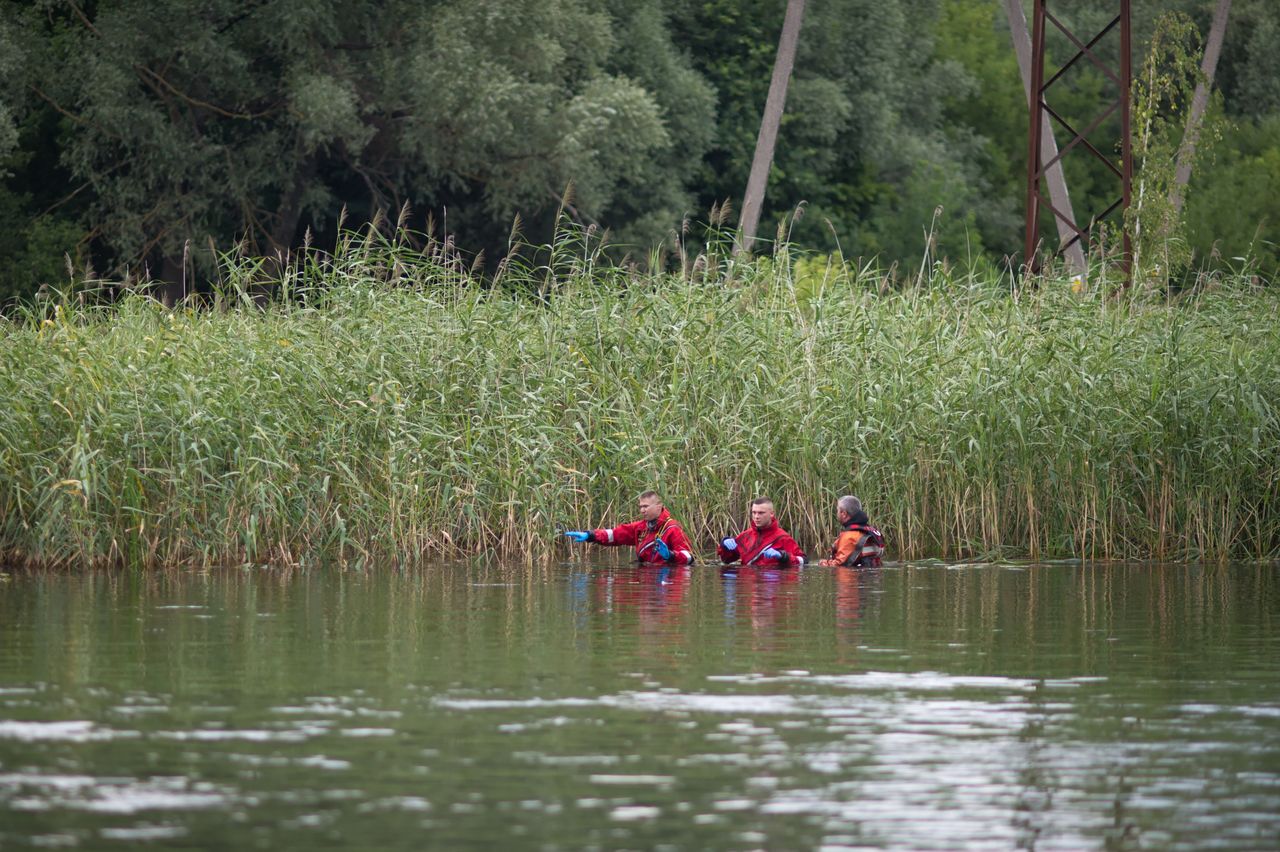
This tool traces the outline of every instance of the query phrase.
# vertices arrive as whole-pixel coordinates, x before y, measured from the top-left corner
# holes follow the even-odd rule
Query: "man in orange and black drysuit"
[[[870,525],[868,516],[863,509],[860,501],[856,496],[846,495],[837,500],[837,516],[842,528],[833,545],[830,558],[820,560],[820,565],[830,567],[880,567],[885,546],[884,535],[875,527]]]
[[[591,542],[607,546],[634,545],[637,560],[644,563],[666,563],[678,565],[688,565],[693,561],[692,549],[681,526],[664,506],[661,498],[655,491],[647,491],[639,496],[640,520],[610,528],[604,528],[586,531],[573,530],[563,533],[568,538],[577,542]]]
[[[771,567],[802,567],[805,561],[805,554],[791,536],[777,522],[772,501],[764,496],[752,501],[750,509],[751,523],[746,530],[734,536],[723,538],[716,551],[724,564],[740,561],[743,566]]]

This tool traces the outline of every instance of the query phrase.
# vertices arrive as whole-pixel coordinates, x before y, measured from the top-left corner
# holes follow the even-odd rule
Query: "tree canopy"
[[[718,204],[741,202],[786,0],[426,0],[99,0],[3,0],[0,24],[0,212],[0,300],[29,293],[42,283],[67,280],[67,265],[111,277],[146,274],[172,281],[239,242],[265,255],[332,239],[341,214],[356,223],[409,206],[419,229],[431,219],[460,246],[495,259],[505,253],[514,222],[532,240],[550,237],[558,210],[610,233],[613,242],[639,255]],[[999,0],[824,0],[808,7],[759,232],[766,238],[800,207],[789,233],[800,245],[892,262],[915,262],[925,248],[960,260],[1014,254],[1020,245],[1027,107]],[[1250,256],[1268,277],[1275,272],[1275,198],[1242,190],[1274,175],[1280,156],[1280,64],[1270,47],[1280,29],[1280,9],[1265,0],[1237,0],[1217,76],[1228,129],[1211,160],[1193,176],[1187,212],[1191,245],[1200,261]],[[1085,66],[1072,81],[1062,109],[1084,115],[1102,87],[1101,74]],[[1068,163],[1072,195],[1083,203],[1109,192],[1104,174]],[[1163,3],[1142,0],[1133,6],[1139,52]],[[1109,0],[1087,0],[1062,11],[1083,23],[1112,13]],[[1208,0],[1178,0],[1204,32],[1214,5]]]

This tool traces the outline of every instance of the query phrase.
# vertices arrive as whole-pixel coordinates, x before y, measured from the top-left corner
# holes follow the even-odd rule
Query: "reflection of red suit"
[[[592,541],[607,546],[635,545],[637,561],[648,563],[662,563],[667,562],[658,554],[657,541],[660,537],[671,551],[671,563],[679,565],[687,565],[693,561],[692,549],[680,524],[673,518],[668,510],[664,508],[656,520],[651,522],[641,520],[620,525],[611,529],[605,528],[592,530]]]
[[[596,574],[595,581],[600,592],[601,602],[608,605],[602,608],[608,611],[636,611],[642,615],[661,615],[664,620],[678,617],[681,611],[684,597],[688,587],[691,570],[688,566],[657,566],[645,564],[626,571],[603,571]]]
[[[725,567],[721,569],[722,576],[736,576],[738,600],[746,599],[749,603],[753,628],[757,630],[774,622],[780,614],[785,615],[790,611],[796,590],[784,588],[798,583],[799,572],[778,568],[758,568],[754,567]]]

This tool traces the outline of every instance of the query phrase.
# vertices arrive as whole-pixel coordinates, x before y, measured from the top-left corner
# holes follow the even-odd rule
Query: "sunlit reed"
[[[65,297],[0,326],[0,542],[12,563],[216,566],[252,562],[367,564],[475,554],[539,558],[565,553],[555,530],[628,518],[640,489],[659,489],[702,549],[743,524],[749,498],[768,493],[797,538],[816,556],[834,536],[833,497],[856,492],[888,534],[891,556],[1207,559],[1275,556],[1280,549],[1280,297],[1230,280],[1175,301],[1075,293],[1058,280],[1011,293],[1010,282],[936,268],[919,283],[892,287],[872,268],[833,267],[819,284],[793,281],[790,264],[774,260],[686,263],[680,274],[625,271],[602,261],[583,239],[566,237],[534,261],[505,263],[495,284],[438,247],[415,252],[397,240],[349,235],[333,256],[311,253],[263,285],[266,263],[228,259],[209,303],[172,309],[139,295],[96,308]]]

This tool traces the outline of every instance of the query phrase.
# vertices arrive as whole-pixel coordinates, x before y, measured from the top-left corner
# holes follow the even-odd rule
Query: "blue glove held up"
[[[774,559],[778,559],[780,560],[785,558],[786,554],[771,546],[764,550],[761,555],[766,558]]]
[[[578,543],[584,543],[593,540],[592,532],[588,531],[565,531],[564,536]]]
[[[671,560],[671,551],[667,544],[660,538],[656,540],[655,546],[658,554],[663,560]]]
[[[721,543],[724,548],[729,551],[736,551],[737,547],[736,540],[732,537],[725,537]]]

